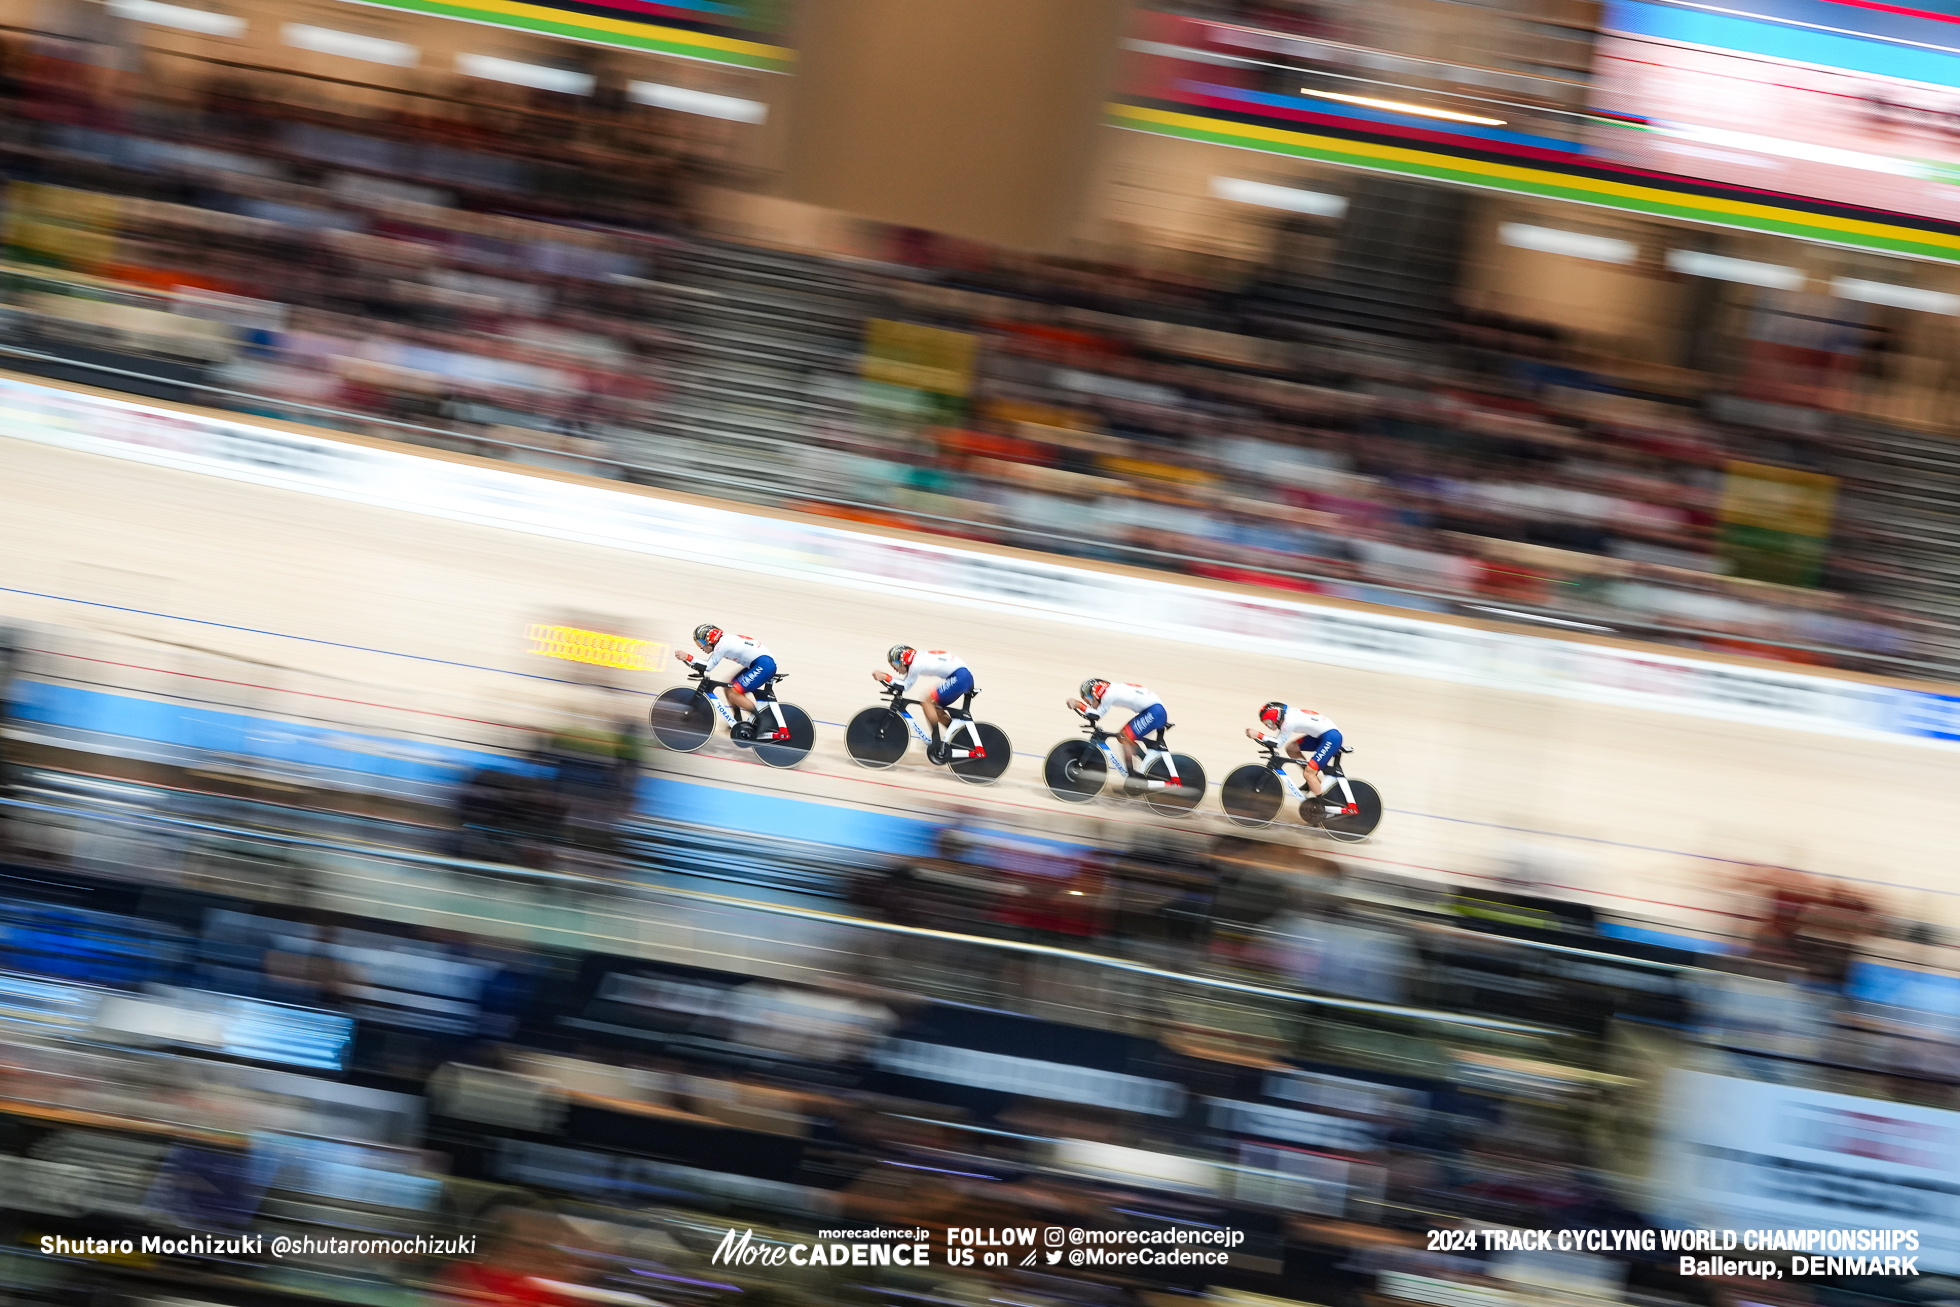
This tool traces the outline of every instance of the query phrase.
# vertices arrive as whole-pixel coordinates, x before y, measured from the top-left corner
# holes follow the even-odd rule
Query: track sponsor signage
[[[669,557],[712,557],[719,566],[861,590],[920,590],[940,601],[1215,647],[1222,640],[1251,640],[1280,656],[1476,685],[1842,736],[1904,739],[1947,748],[1960,741],[1960,698],[1846,680],[1293,601],[1222,592],[1172,580],[1124,575],[738,511],[266,427],[0,377],[0,431],[11,437],[403,511]]]
[[[1677,1069],[1667,1076],[1651,1186],[1664,1207],[1653,1214],[1665,1222],[1753,1231],[1824,1230],[1830,1235],[1803,1242],[1784,1238],[1773,1247],[1819,1254],[1915,1253],[1918,1271],[1952,1274],[1960,1269],[1960,1112],[1956,1112]],[[1870,1226],[1912,1231],[1912,1246],[1841,1237]],[[1773,1246],[1759,1237],[1745,1249]]]

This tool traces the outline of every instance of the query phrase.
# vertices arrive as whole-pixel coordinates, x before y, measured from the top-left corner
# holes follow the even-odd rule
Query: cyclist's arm
[[[1299,760],[1301,756],[1301,745],[1306,736],[1294,730],[1283,728],[1278,732],[1270,732],[1260,729],[1253,732],[1253,738],[1263,744],[1271,744],[1279,748],[1289,756]]]

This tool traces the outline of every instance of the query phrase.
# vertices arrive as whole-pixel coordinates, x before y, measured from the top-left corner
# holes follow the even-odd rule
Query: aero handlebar
[[[1101,713],[1088,711],[1076,707],[1074,701],[1065,701],[1065,705],[1078,716],[1082,718],[1082,728],[1090,737],[1092,741],[1115,737],[1119,732],[1104,730],[1099,726]]]

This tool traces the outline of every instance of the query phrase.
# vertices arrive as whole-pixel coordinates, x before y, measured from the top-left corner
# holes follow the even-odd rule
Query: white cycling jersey
[[[1332,720],[1312,709],[1289,707],[1277,732],[1262,732],[1262,738],[1276,742],[1282,747],[1296,740],[1312,739],[1317,740],[1330,731],[1339,729]]]
[[[1161,704],[1161,698],[1148,688],[1136,683],[1111,683],[1095,710],[1104,715],[1112,711],[1125,711],[1134,715]]]
[[[942,682],[967,666],[956,655],[944,650],[915,651],[902,684],[903,691],[909,694],[921,678],[931,678]]]
[[[748,668],[759,658],[772,656],[764,645],[750,637],[728,633],[717,643],[704,664],[696,663],[709,673],[722,661],[729,661],[744,669]]]

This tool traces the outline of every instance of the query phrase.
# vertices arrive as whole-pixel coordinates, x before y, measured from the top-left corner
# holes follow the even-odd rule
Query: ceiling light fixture
[[[133,21],[166,26],[234,39],[243,36],[247,27],[245,20],[224,13],[165,3],[160,0],[109,0],[108,8],[119,17]]]
[[[1345,215],[1349,202],[1343,197],[1291,187],[1227,177],[1212,177],[1209,190],[1213,196],[1235,202],[1337,219]]]
[[[1836,278],[1832,283],[1832,293],[1841,298],[1951,316],[1960,316],[1960,296],[1915,287],[1851,278]]]
[[[628,87],[628,98],[635,102],[679,112],[739,122],[760,123],[766,120],[768,109],[766,103],[665,84],[632,80]]]
[[[292,47],[335,56],[399,67],[415,67],[419,61],[419,49],[409,44],[360,34],[302,24],[286,24],[282,29],[283,42]]]
[[[1404,102],[1301,88],[1301,94],[1380,110],[1435,118],[1472,125],[1505,126],[1505,120],[1419,105]]]
[[[1808,279],[1800,269],[1723,256],[1701,251],[1675,249],[1667,252],[1666,263],[1671,270],[1687,275],[1722,280],[1774,289],[1794,291],[1802,289]]]
[[[1528,224],[1505,223],[1500,225],[1498,234],[1500,243],[1517,248],[1616,264],[1631,264],[1639,254],[1635,243],[1613,238]]]

